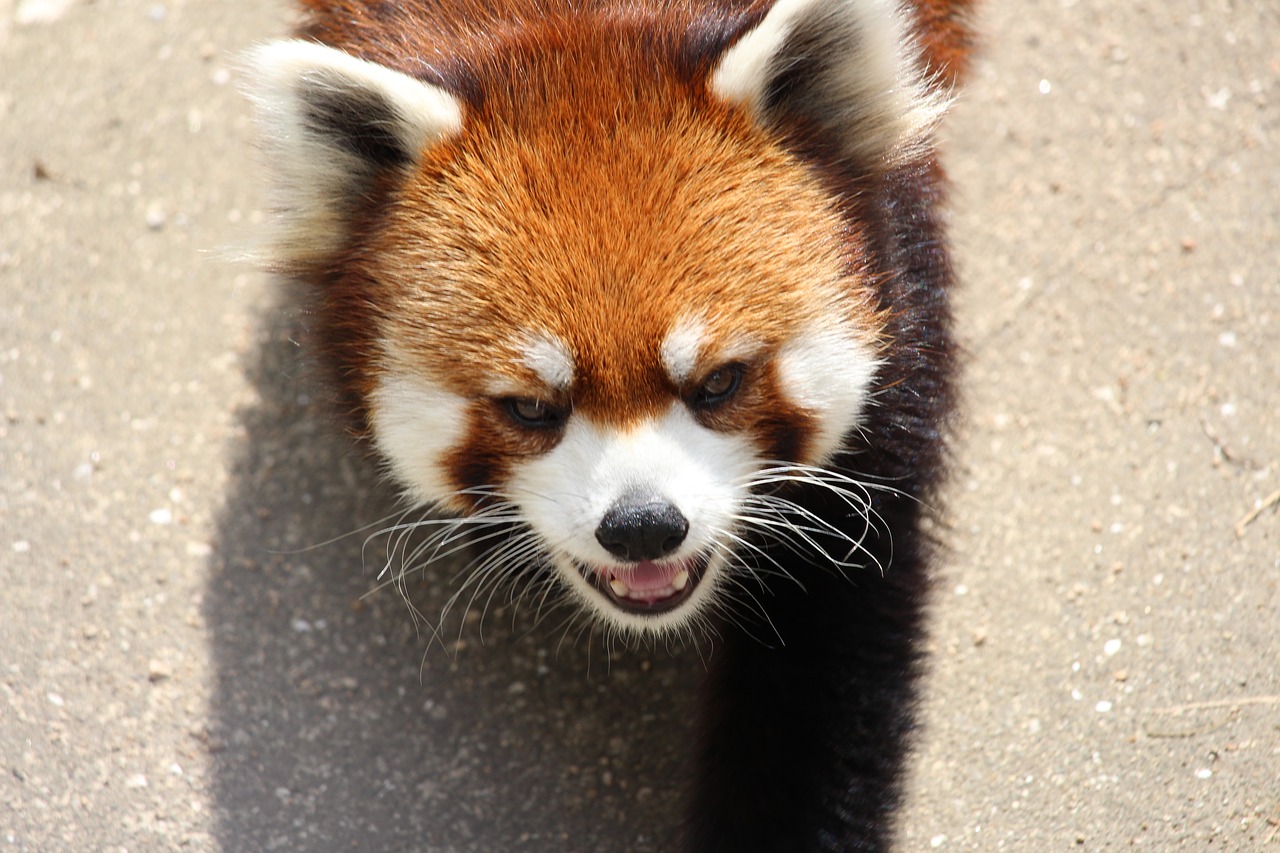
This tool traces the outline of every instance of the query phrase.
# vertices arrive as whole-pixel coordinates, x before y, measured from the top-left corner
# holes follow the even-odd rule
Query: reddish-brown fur
[[[329,279],[324,297],[339,309],[321,313],[332,326],[322,334],[348,380],[346,401],[360,416],[383,355],[372,350],[373,328],[384,323],[383,336],[407,344],[405,354],[464,397],[481,397],[483,381],[504,368],[533,392],[540,391],[531,371],[520,372],[513,333],[521,329],[549,331],[569,343],[584,382],[575,387],[574,410],[601,422],[621,423],[651,414],[676,392],[652,356],[679,313],[705,313],[713,340],[747,328],[768,351],[807,323],[828,321],[832,305],[822,288],[837,286],[849,323],[873,341],[881,324],[867,293],[861,239],[809,167],[735,108],[714,99],[704,83],[711,66],[688,35],[711,18],[738,30],[759,19],[770,3],[638,4],[530,0],[381,3],[305,0],[309,11],[299,34],[460,92],[466,102],[463,134],[429,150],[406,186],[372,195],[353,225],[352,254],[323,259],[319,277]],[[920,31],[930,67],[954,74],[966,50],[965,1],[922,0],[918,5]],[[373,305],[365,290],[375,281],[384,292]],[[414,330],[424,322],[437,324],[427,336]]]
[[[486,423],[454,456],[469,465],[486,456],[506,464],[546,449],[519,432],[485,399],[486,383],[502,372],[529,394],[564,403],[520,362],[518,330],[546,331],[568,344],[575,362],[574,412],[601,424],[622,424],[653,416],[690,388],[675,388],[656,357],[664,337],[682,315],[705,316],[711,340],[729,340],[746,332],[768,353],[808,323],[831,323],[829,300],[815,294],[844,280],[850,324],[873,337],[877,322],[856,276],[856,234],[839,243],[840,222],[811,176],[740,115],[706,97],[692,105],[675,80],[638,85],[644,59],[629,42],[607,45],[558,37],[508,61],[538,73],[522,77],[527,89],[490,97],[467,114],[468,130],[458,139],[429,152],[364,262],[400,310],[386,320],[385,335],[403,344],[411,369],[425,371],[461,397],[472,399]],[[738,426],[757,427],[780,415],[785,395],[768,393],[776,378],[762,375],[733,407]],[[426,316],[458,331],[454,336],[415,328]]]
[[[911,0],[917,15],[917,36],[925,56],[927,69],[939,74],[948,85],[956,85],[967,75],[975,44],[972,20],[980,0]]]
[[[547,449],[494,411],[485,388],[502,371],[529,395],[556,400],[520,362],[519,331],[547,331],[569,344],[575,363],[574,411],[599,423],[621,424],[652,415],[680,394],[655,358],[663,338],[681,316],[705,316],[709,339],[722,342],[748,331],[765,356],[803,329],[843,321],[873,347],[883,320],[874,309],[858,226],[849,222],[810,167],[738,109],[715,98],[704,83],[711,66],[688,37],[701,10],[685,5],[662,10],[611,4],[525,3],[443,4],[426,15],[357,3],[316,3],[302,33],[368,59],[469,92],[462,135],[428,150],[407,183],[371,201],[354,229],[353,253],[328,260],[327,296],[342,308],[324,315],[343,326],[321,335],[343,365],[350,407],[359,413],[385,361],[371,346],[375,336],[399,342],[406,372],[420,372],[474,403],[470,441],[455,452],[460,487],[474,483],[478,465],[495,477],[516,458]],[[766,366],[730,414],[775,458],[803,458],[804,413],[787,402]],[[759,17],[762,4],[737,4],[729,19],[738,28]],[[525,22],[511,42],[494,39],[499,16]],[[375,281],[381,295],[366,298]]]

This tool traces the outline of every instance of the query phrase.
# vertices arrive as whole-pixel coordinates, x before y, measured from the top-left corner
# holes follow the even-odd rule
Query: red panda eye
[[[527,398],[511,398],[505,401],[505,407],[512,418],[520,425],[528,428],[547,429],[560,427],[568,413],[564,410],[540,400]]]
[[[704,409],[712,408],[728,401],[738,390],[741,384],[743,370],[741,365],[733,364],[719,368],[710,374],[703,382],[694,395],[692,403],[695,407]]]

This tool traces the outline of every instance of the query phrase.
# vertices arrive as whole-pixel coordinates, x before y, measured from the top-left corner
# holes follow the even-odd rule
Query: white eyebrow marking
[[[575,367],[573,356],[567,344],[558,337],[547,332],[528,332],[519,342],[518,347],[522,352],[520,362],[531,370],[551,388],[560,391],[568,390],[573,380]]]
[[[684,317],[675,323],[663,341],[660,350],[661,361],[669,376],[676,385],[680,385],[689,379],[697,365],[698,358],[706,341],[707,329],[702,319],[695,317]]]

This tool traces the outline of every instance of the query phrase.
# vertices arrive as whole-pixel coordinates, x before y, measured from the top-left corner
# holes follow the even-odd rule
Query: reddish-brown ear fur
[[[917,21],[917,36],[925,56],[926,66],[931,73],[937,73],[947,85],[956,85],[968,75],[970,61],[977,44],[972,22],[981,0],[913,0]]]

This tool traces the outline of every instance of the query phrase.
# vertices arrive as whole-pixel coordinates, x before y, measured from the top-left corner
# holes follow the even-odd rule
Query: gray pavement
[[[394,588],[373,591],[389,540],[360,534],[319,545],[391,514],[395,503],[315,408],[266,278],[231,258],[263,222],[245,105],[233,87],[232,56],[288,26],[283,6],[235,0],[0,0],[0,851],[671,850],[701,649],[611,650],[553,617],[536,630],[500,596],[431,643]],[[948,129],[967,394],[954,482],[937,527],[951,552],[939,581],[924,716],[902,828],[903,850],[1280,850],[1280,43],[1280,9],[1268,2],[990,2],[982,28],[990,43]],[[448,572],[432,573],[408,592],[430,614],[451,594]]]

